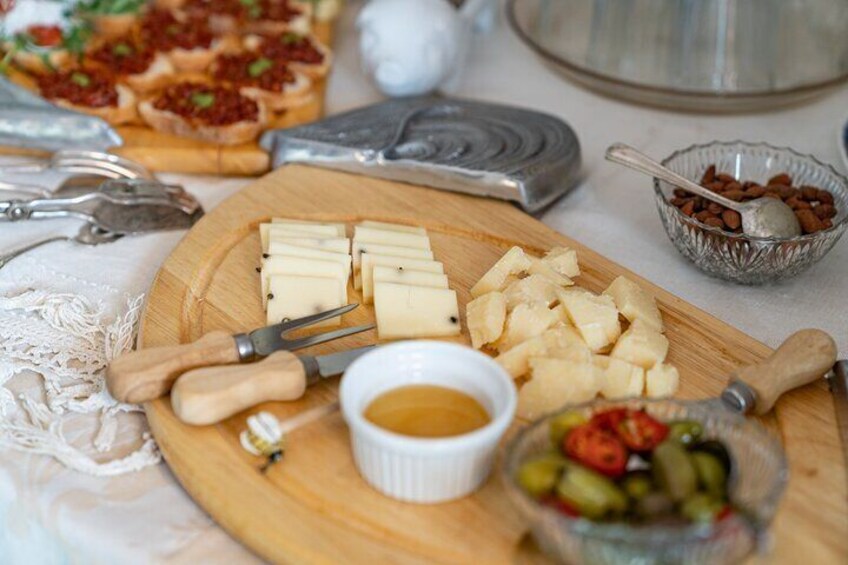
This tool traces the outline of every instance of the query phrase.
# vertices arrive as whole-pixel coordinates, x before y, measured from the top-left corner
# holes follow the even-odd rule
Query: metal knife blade
[[[377,346],[371,345],[341,352],[314,357],[312,356],[298,356],[303,364],[306,372],[307,387],[317,383],[321,378],[328,378],[343,373],[351,363],[364,354],[374,349]]]
[[[828,379],[831,391],[833,395],[835,411],[843,453],[846,465],[846,469],[848,469],[848,360],[841,360],[836,363],[832,373],[828,375]]]

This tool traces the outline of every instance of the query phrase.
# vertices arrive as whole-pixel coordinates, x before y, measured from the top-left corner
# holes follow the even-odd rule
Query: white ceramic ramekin
[[[341,380],[340,397],[342,412],[350,429],[353,454],[359,471],[366,481],[383,494],[406,502],[435,503],[458,498],[473,492],[484,482],[490,473],[499,441],[512,421],[516,406],[516,390],[512,379],[493,359],[468,347],[436,341],[408,341],[380,347],[358,359],[347,370]],[[429,384],[450,387],[471,395],[485,407],[492,419],[489,424],[471,433],[448,438],[415,438],[387,431],[367,421],[363,414],[368,405],[379,395],[393,388],[415,384]]]

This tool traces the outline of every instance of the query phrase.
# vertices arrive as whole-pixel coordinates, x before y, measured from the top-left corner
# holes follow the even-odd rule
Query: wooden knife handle
[[[157,347],[130,352],[113,360],[106,371],[106,382],[109,392],[116,400],[129,403],[141,403],[166,395],[179,375],[192,369],[202,367],[235,363],[239,361],[239,355],[233,336],[223,331],[215,331],[207,334],[195,342],[176,346]]]
[[[806,329],[797,332],[786,339],[772,355],[759,364],[741,368],[730,374],[730,381],[739,380],[747,384],[756,394],[756,403],[753,411],[757,414],[763,414],[771,410],[779,397],[784,393],[815,381],[820,378],[832,368],[836,360],[837,350],[834,340],[824,331],[813,329]]]
[[[171,405],[176,414],[184,423],[196,425],[207,425],[216,423],[246,409],[267,401],[285,401],[298,399],[304,394],[307,384],[304,366],[295,355],[287,351],[278,351],[261,362],[227,367],[213,367],[197,369],[187,372],[178,379],[171,392]]]

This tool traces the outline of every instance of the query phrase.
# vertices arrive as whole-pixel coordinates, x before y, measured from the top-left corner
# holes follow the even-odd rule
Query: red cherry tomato
[[[716,516],[715,521],[718,522],[725,520],[729,518],[733,515],[733,508],[729,505],[725,505],[722,509]]]
[[[667,437],[669,430],[668,426],[652,417],[643,410],[634,410],[622,408],[617,408],[597,413],[592,418],[590,423],[600,428],[616,434],[630,450],[638,452],[647,452],[652,450]]]
[[[578,517],[581,515],[577,510],[554,494],[548,494],[539,501],[544,505],[552,508],[564,515],[571,517]]]
[[[621,440],[612,432],[589,423],[573,428],[567,435],[564,441],[564,450],[567,455],[579,463],[609,477],[618,477],[624,474],[628,458],[628,452]]]
[[[619,422],[626,418],[629,410],[625,408],[614,408],[595,413],[590,420],[590,424],[605,430],[614,432],[617,429]]]
[[[42,47],[54,47],[60,45],[63,39],[63,34],[62,30],[59,26],[33,25],[27,28],[27,33],[35,44]]]

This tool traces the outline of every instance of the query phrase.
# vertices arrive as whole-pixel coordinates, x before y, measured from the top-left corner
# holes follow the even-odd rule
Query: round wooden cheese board
[[[273,216],[349,224],[368,219],[419,225],[428,229],[436,257],[443,262],[463,313],[469,289],[506,249],[515,244],[537,253],[559,244],[577,249],[583,271],[577,284],[598,292],[619,274],[628,274],[657,297],[671,344],[669,360],[681,370],[681,397],[702,399],[715,396],[725,384],[725,375],[736,366],[757,361],[771,352],[767,347],[551,229],[506,203],[303,166],[288,166],[266,176],[215,208],[188,233],[161,269],[150,291],[139,338],[139,348],[190,342],[213,329],[240,332],[265,325],[256,269],[260,252],[258,224]],[[284,459],[262,474],[263,460],[244,451],[238,441],[248,415],[265,409],[281,419],[336,400],[338,378],[308,390],[304,398],[294,402],[264,404],[214,426],[192,427],[177,420],[166,397],[145,405],[151,428],[170,467],[188,492],[228,532],[269,562],[292,563],[350,562],[389,563],[479,562],[498,563],[542,560],[506,496],[496,472],[478,492],[462,500],[433,506],[406,504],[385,498],[368,486],[355,469],[343,420],[337,412],[290,434]],[[775,561],[793,563],[802,558],[834,563],[848,554],[846,482],[831,400],[825,386],[813,385],[786,395],[766,423],[783,435],[793,475],[775,526]],[[324,353],[372,343],[377,337],[371,332],[317,347],[307,353]],[[362,306],[344,318],[345,326],[374,321],[372,307]],[[350,286],[351,301],[360,297]],[[524,423],[515,422],[508,436]],[[467,343],[466,334],[454,340]]]

